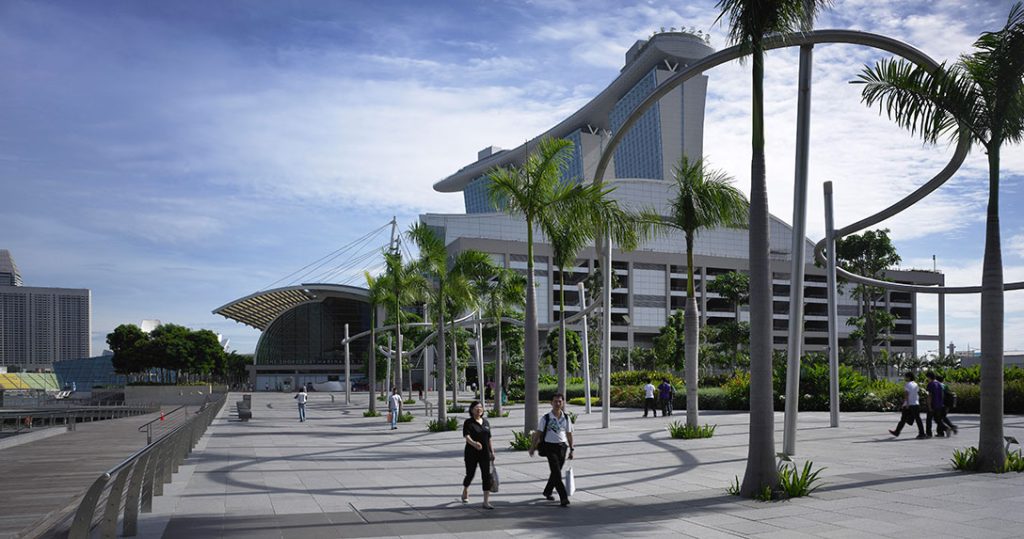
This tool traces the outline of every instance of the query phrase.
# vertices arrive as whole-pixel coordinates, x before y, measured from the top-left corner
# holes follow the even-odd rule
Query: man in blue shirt
[[[929,404],[929,408],[926,418],[926,436],[932,438],[932,426],[933,420],[936,424],[936,434],[940,437],[944,437],[946,429],[943,420],[945,413],[942,384],[936,380],[935,372],[929,371],[926,374],[927,381],[926,390],[928,394]]]

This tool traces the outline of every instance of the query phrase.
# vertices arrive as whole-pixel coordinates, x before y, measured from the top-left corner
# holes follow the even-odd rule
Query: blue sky
[[[64,2],[6,0],[0,8],[0,162],[0,247],[11,250],[28,285],[91,288],[93,295],[93,352],[103,350],[105,334],[118,324],[150,318],[223,332],[240,352],[252,352],[258,333],[210,312],[218,306],[254,292],[397,217],[403,230],[422,212],[461,212],[462,196],[433,192],[432,183],[472,161],[484,146],[513,147],[560,121],[592,98],[618,74],[626,48],[662,27],[692,27],[710,33],[713,48],[727,46],[713,1],[670,2],[474,1],[417,2],[151,1]],[[884,55],[851,45],[816,48],[808,237],[817,241],[823,234],[821,181],[836,182],[837,225],[850,223],[898,199],[939,171],[952,151],[948,146],[927,147],[860,103],[857,88],[848,84],[864,64]],[[980,283],[986,168],[984,154],[976,148],[959,174],[923,204],[888,223],[906,267],[930,267],[933,253],[951,285]],[[1001,27],[1011,1],[837,0],[816,27],[860,29],[903,39],[941,62],[966,51],[980,32]],[[704,151],[710,161],[734,175],[745,191],[749,182],[749,66],[729,65],[710,72]],[[791,220],[796,51],[770,53],[766,83],[770,209],[786,221]],[[1024,220],[1020,212],[1024,154],[1019,146],[1004,149],[1002,223],[1006,280],[1024,280]],[[948,299],[948,336],[960,348],[978,345],[978,297]],[[1019,292],[1007,294],[1007,348],[1024,350],[1024,306]],[[919,332],[935,333],[935,300],[921,298]]]

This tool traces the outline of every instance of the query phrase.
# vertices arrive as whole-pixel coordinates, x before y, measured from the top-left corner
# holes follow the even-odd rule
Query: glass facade
[[[563,171],[562,182],[565,183],[579,184],[583,182],[584,171],[583,167],[581,131],[577,129],[565,137],[573,143],[573,153],[568,162],[568,167]]]
[[[480,176],[469,183],[463,191],[466,211],[467,214],[486,213],[492,213],[499,210],[492,203],[489,196],[489,190],[490,180],[485,176]]]
[[[663,164],[661,140],[660,109],[656,103],[652,108],[643,114],[640,119],[625,136],[614,153],[616,178],[630,178],[663,179]],[[616,103],[609,116],[612,131],[616,132],[640,102],[653,92],[658,83],[656,69],[652,68],[650,72],[639,80],[637,84]]]
[[[330,297],[321,302],[304,304],[294,308],[278,317],[264,333],[257,348],[255,361],[257,365],[343,365],[345,358],[342,342],[345,323],[349,324],[350,336],[369,329],[369,306],[365,303],[346,299]],[[367,351],[368,339],[359,339],[350,345],[351,362],[362,364]]]

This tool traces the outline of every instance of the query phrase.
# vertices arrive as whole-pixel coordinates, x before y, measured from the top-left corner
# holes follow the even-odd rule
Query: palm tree
[[[482,300],[482,309],[485,317],[494,320],[497,333],[495,363],[495,397],[494,410],[499,416],[502,414],[503,368],[502,318],[507,310],[522,305],[525,293],[526,279],[520,274],[512,270],[504,268],[496,268],[494,276],[490,281],[486,282],[479,294]]]
[[[934,70],[922,68],[902,60],[886,60],[864,70],[858,82],[863,83],[862,100],[868,105],[884,105],[890,119],[932,144],[945,135],[955,136],[959,130],[965,130],[987,153],[989,169],[989,189],[982,282],[980,327],[981,335],[981,394],[978,463],[982,471],[1002,471],[1006,458],[1003,436],[1003,395],[1004,301],[999,212],[1000,154],[1003,143],[1020,143],[1024,137],[1024,5],[1019,1],[1011,9],[1005,26],[998,31],[983,33],[974,44],[976,52],[962,56],[952,65],[943,64]]]
[[[493,264],[488,254],[473,250],[463,251],[453,257],[449,256],[443,240],[423,223],[417,223],[408,231],[408,235],[419,248],[419,258],[416,263],[416,269],[424,279],[423,283],[430,281],[429,285],[422,286],[418,291],[422,298],[426,302],[436,321],[438,361],[437,367],[438,383],[438,421],[443,422],[447,420],[446,383],[446,359],[447,353],[445,329],[446,315],[454,309],[471,302],[469,298],[473,298],[472,281],[482,275],[490,274],[493,270]],[[453,391],[453,399],[457,397],[457,393]]]
[[[417,298],[417,291],[422,289],[425,285],[422,275],[418,273],[417,268],[414,264],[403,264],[402,257],[400,251],[384,252],[385,272],[381,277],[388,292],[386,304],[393,310],[395,325],[396,344],[392,370],[395,374],[395,386],[401,391],[403,384],[403,371],[402,360],[404,352],[402,325],[405,316],[402,307],[411,303]]]
[[[579,217],[580,213],[572,212],[573,200],[579,192],[576,187],[562,180],[562,175],[572,154],[573,143],[567,140],[546,138],[541,140],[536,152],[532,153],[521,167],[498,168],[488,174],[490,181],[490,195],[495,207],[502,208],[510,214],[524,216],[527,232],[527,276],[525,310],[524,381],[525,399],[524,430],[528,432],[537,426],[538,408],[539,343],[534,268],[534,229],[555,221],[559,214],[564,212],[566,216]]]
[[[376,346],[377,308],[385,302],[387,295],[386,282],[379,278],[372,277],[368,272],[364,272],[364,274],[369,292],[370,316],[370,324],[371,332],[368,350],[368,374],[370,388],[369,409],[372,413],[376,411],[376,397],[375,392],[377,384],[376,365]]]
[[[684,318],[685,338],[685,369],[687,401],[686,408],[688,425],[696,427],[699,419],[698,402],[698,376],[699,322],[695,293],[693,255],[694,241],[701,230],[722,227],[742,228],[746,226],[749,208],[747,198],[732,184],[733,179],[723,172],[706,168],[704,159],[690,160],[684,155],[673,169],[676,191],[670,202],[671,214],[663,223],[666,227],[680,230],[685,235],[687,276],[687,292]]]
[[[722,10],[718,20],[728,16],[730,39],[752,54],[752,152],[749,224],[749,258],[751,278],[751,343],[750,348],[751,364],[750,428],[747,465],[740,491],[741,495],[749,497],[768,488],[775,489],[778,483],[778,472],[775,462],[773,401],[772,388],[772,303],[771,270],[769,264],[769,219],[766,182],[764,128],[764,98],[763,93],[765,38],[775,34],[790,34],[805,26],[809,27],[817,12],[831,4],[831,0],[719,0],[716,6]]]

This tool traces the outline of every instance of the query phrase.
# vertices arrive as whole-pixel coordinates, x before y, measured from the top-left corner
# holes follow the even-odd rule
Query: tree
[[[388,291],[384,303],[390,312],[395,324],[395,353],[392,359],[392,371],[394,375],[394,385],[401,391],[403,384],[403,371],[402,364],[403,352],[405,348],[403,340],[402,325],[407,317],[403,311],[403,307],[415,301],[426,287],[426,282],[415,264],[403,264],[401,253],[398,249],[384,253],[385,273],[379,278],[384,282],[383,287]]]
[[[145,350],[149,337],[137,326],[133,324],[121,324],[108,334],[106,340],[108,346],[113,353],[112,362],[115,372],[124,375],[139,373],[149,368],[145,361]]]
[[[215,372],[222,372],[226,358],[226,353],[216,333],[210,330],[203,329],[188,332],[187,337],[191,350],[191,354],[187,362],[187,371],[192,374],[208,375]]]
[[[853,273],[878,279],[882,279],[886,270],[898,264],[901,259],[888,235],[888,229],[868,230],[860,235],[855,234],[839,239],[836,247],[837,263],[847,270]],[[864,351],[865,361],[871,381],[877,379],[876,364],[874,348],[880,339],[895,327],[895,317],[878,303],[885,298],[885,288],[859,284],[853,288],[852,296],[858,300],[860,314],[847,322],[857,328],[850,336],[859,340]]]
[[[686,246],[687,290],[685,309],[685,369],[687,401],[686,409],[687,425],[697,427],[699,419],[698,399],[699,339],[699,322],[694,281],[693,253],[696,236],[702,230],[720,227],[743,228],[747,222],[749,204],[745,196],[732,183],[733,179],[721,171],[707,168],[704,159],[691,160],[684,155],[674,169],[675,191],[670,202],[671,214],[661,222],[664,227],[680,230],[684,234]]]
[[[884,106],[890,119],[932,144],[945,135],[952,136],[962,130],[988,154],[989,185],[982,281],[980,322],[982,365],[980,397],[979,468],[985,471],[1002,471],[1006,457],[1003,442],[1003,390],[1004,300],[999,213],[1000,156],[1003,143],[1020,143],[1024,135],[1024,4],[1017,2],[1011,8],[1006,24],[999,31],[983,33],[974,44],[976,51],[962,56],[952,65],[943,64],[934,70],[919,67],[902,60],[883,60],[871,68],[866,66],[858,81],[864,84],[862,99],[865,104]]]
[[[543,363],[550,366],[554,369],[565,368],[567,372],[578,373],[581,368],[583,356],[582,341],[578,333],[574,331],[567,331],[566,336],[562,337],[560,328],[555,328],[548,333],[545,348],[541,358]]]
[[[744,344],[749,344],[749,323],[744,323],[740,321],[741,306],[749,301],[749,276],[740,272],[733,271],[718,275],[707,286],[708,290],[717,294],[728,301],[734,310],[734,320],[721,325],[728,326],[715,329],[718,340],[732,346],[732,358],[731,366],[735,369],[739,362],[740,347]]]
[[[774,420],[772,385],[772,300],[771,269],[769,263],[769,219],[766,182],[764,125],[764,41],[767,36],[791,34],[802,27],[809,27],[818,11],[830,4],[832,0],[719,0],[717,5],[721,10],[718,20],[728,16],[730,40],[751,53],[752,107],[752,150],[749,225],[749,257],[751,280],[751,352],[750,429],[747,464],[740,490],[742,496],[751,497],[767,488],[774,490],[778,484],[778,470],[775,463]]]
[[[438,421],[443,423],[447,420],[446,385],[446,365],[447,351],[445,331],[446,315],[451,314],[453,330],[455,315],[468,305],[474,305],[476,301],[474,281],[482,275],[493,275],[494,267],[489,255],[476,250],[465,250],[450,258],[442,239],[423,223],[416,223],[407,234],[419,248],[419,256],[415,268],[424,279],[419,282],[423,285],[417,292],[428,307],[436,324],[438,360]],[[453,380],[453,401],[457,400],[457,380]]]
[[[684,312],[676,310],[668,319],[666,325],[661,328],[658,335],[653,338],[653,349],[656,359],[657,366],[666,368],[670,370],[679,370],[685,367],[685,323]]]
[[[510,308],[522,306],[525,293],[526,280],[524,276],[510,269],[502,268],[495,268],[494,276],[491,280],[484,282],[485,286],[479,291],[485,317],[492,320],[496,335],[495,368],[495,389],[494,410],[500,416],[502,412],[502,406],[501,397],[504,386],[504,382],[502,328],[503,324],[502,319]]]
[[[370,338],[368,348],[367,366],[370,391],[368,410],[372,413],[376,411],[376,399],[374,393],[377,387],[377,337],[376,328],[378,324],[377,317],[378,306],[382,305],[387,299],[387,283],[379,278],[372,277],[368,272],[364,272],[364,276],[367,283],[370,311]]]
[[[582,212],[574,211],[580,190],[575,186],[562,180],[563,171],[567,169],[568,161],[572,154],[573,143],[563,139],[543,138],[536,149],[521,167],[496,168],[487,175],[490,180],[490,196],[495,207],[504,208],[509,214],[522,216],[526,222],[527,242],[527,272],[526,276],[524,370],[525,396],[524,431],[531,431],[538,423],[539,328],[537,317],[534,252],[534,239],[535,227],[541,227],[554,222],[561,213],[567,218],[585,217]]]

